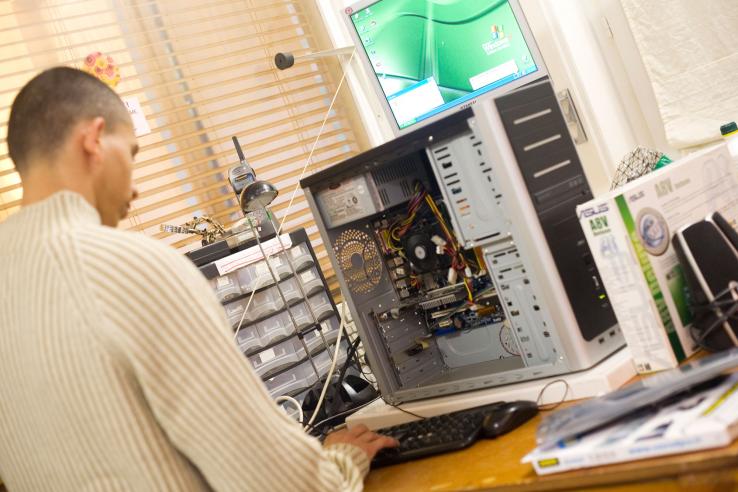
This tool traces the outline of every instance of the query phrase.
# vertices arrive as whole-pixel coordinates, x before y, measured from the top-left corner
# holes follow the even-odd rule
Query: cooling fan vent
[[[355,294],[368,294],[378,285],[381,279],[383,266],[381,256],[376,244],[368,234],[355,229],[349,229],[342,232],[338,237],[333,246],[339,264],[351,292]]]

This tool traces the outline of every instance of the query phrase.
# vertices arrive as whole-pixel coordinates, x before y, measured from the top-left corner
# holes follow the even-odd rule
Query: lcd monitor
[[[478,98],[496,95],[545,77],[547,72],[533,37],[517,0],[363,0],[345,9],[344,16],[354,39],[359,56],[372,75],[372,82],[396,136],[439,119],[448,114],[474,104]]]

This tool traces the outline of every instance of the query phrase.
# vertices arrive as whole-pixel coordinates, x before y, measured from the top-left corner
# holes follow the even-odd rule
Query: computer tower
[[[300,181],[327,249],[343,293],[364,344],[370,364],[384,398],[392,404],[519,382],[587,369],[621,348],[624,342],[576,216],[575,206],[593,197],[549,80],[544,80],[493,99],[479,101],[475,105]]]

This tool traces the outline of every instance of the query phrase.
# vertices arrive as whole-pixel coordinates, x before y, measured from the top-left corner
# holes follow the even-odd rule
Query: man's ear
[[[102,152],[101,141],[105,127],[105,120],[101,117],[96,117],[85,124],[83,131],[82,145],[85,152],[89,158],[90,164],[94,166],[101,161]]]

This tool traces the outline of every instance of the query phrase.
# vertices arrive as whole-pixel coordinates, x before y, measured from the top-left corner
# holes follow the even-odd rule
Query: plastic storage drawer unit
[[[305,334],[303,339],[311,354],[320,350],[326,348],[326,344],[333,344],[337,338],[339,326],[339,322],[337,317],[334,316],[320,323],[320,330],[316,329],[310,331]]]
[[[321,330],[315,329],[304,334],[303,339],[311,354],[313,354],[321,350],[326,348],[326,344],[323,341],[323,337],[321,337]]]
[[[235,273],[231,273],[223,276],[216,277],[210,280],[210,283],[219,301],[223,302],[239,296],[242,292],[237,277]]]
[[[284,304],[277,288],[274,286],[254,294],[252,302],[249,310],[252,321],[274,313],[283,308]]]
[[[298,300],[302,299],[302,294],[295,278],[293,277],[279,283],[279,287],[285,299],[288,304],[294,304]]]
[[[295,328],[291,320],[287,311],[283,311],[256,324],[261,338],[262,345],[267,346],[275,341],[289,336],[295,333]]]
[[[296,271],[302,270],[302,269],[314,264],[313,259],[306,244],[299,244],[291,248],[290,252],[292,260],[292,263]]]
[[[340,323],[338,317],[332,316],[325,320],[320,323],[322,330],[323,336],[326,340],[327,343],[333,343],[336,339],[338,334],[339,328]],[[344,334],[345,336],[345,329]]]
[[[237,332],[236,339],[239,349],[245,354],[246,354],[255,349],[264,346],[261,342],[259,334],[255,326],[249,325],[245,325]]]
[[[259,376],[263,376],[289,365],[298,362],[307,356],[299,339],[295,337],[249,357],[250,362]]]
[[[279,279],[283,279],[291,275],[292,271],[288,262],[284,256],[284,253],[279,253],[279,254],[269,257],[269,262],[275,275]]]
[[[315,376],[315,372],[312,367],[309,360],[293,368],[266,380],[265,384],[270,394],[274,397],[285,395],[291,396],[305,390],[318,379],[316,377],[310,378],[311,375]]]
[[[244,311],[248,303],[248,298],[245,298],[226,304],[224,308],[226,315],[232,327],[236,329],[243,319],[242,325],[251,322],[251,308],[244,316]]]
[[[313,320],[304,301],[299,303],[293,306],[290,309],[299,330],[303,330],[309,327],[313,324]]]
[[[320,374],[321,378],[325,376],[330,368],[332,362],[331,358],[336,347],[332,346],[329,350],[324,351],[313,357],[313,361]],[[345,363],[347,355],[347,344],[345,340],[342,340],[338,356],[338,360],[336,364],[336,368],[340,368]]]
[[[319,321],[329,316],[333,313],[333,307],[328,298],[327,294],[323,292],[319,294],[311,297],[308,300],[315,316]]]
[[[248,293],[274,283],[265,262],[262,260],[239,269],[236,273],[242,293]]]
[[[234,329],[239,328],[235,341],[240,351],[244,353],[273,396],[304,396],[306,389],[317,383],[320,378],[308,356],[316,357],[324,375],[328,368],[338,330],[338,316],[328,294],[329,288],[324,282],[317,259],[304,228],[289,233],[289,241],[283,236],[284,244],[292,244],[288,250],[275,253],[266,261],[259,246],[255,243],[233,246],[221,242],[217,251],[210,247],[189,256],[208,280],[224,308],[227,318]],[[340,359],[345,361],[345,348]]]
[[[314,267],[309,269],[298,273],[298,277],[303,287],[305,294],[309,296],[321,291],[323,288],[323,283],[321,277],[320,277],[316,268]]]

